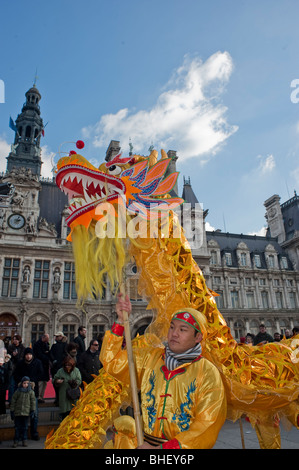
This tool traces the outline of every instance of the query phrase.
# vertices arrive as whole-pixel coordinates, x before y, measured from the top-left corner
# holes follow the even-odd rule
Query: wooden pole
[[[245,449],[245,445],[244,436],[243,429],[242,418],[239,418],[240,431],[241,435],[242,448]]]
[[[136,374],[135,365],[134,363],[132,346],[128,312],[123,311],[124,324],[124,328],[128,361],[129,368],[132,397],[134,414],[136,429],[137,441],[139,447],[144,443],[142,419],[140,411],[138,392]],[[121,285],[120,291],[124,296],[124,289]]]

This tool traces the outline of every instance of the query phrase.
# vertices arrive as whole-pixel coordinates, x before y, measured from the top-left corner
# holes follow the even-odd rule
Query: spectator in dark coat
[[[299,334],[299,326],[295,326],[292,330],[293,336],[295,336]]]
[[[49,342],[49,334],[43,334],[39,340],[34,343],[33,349],[33,353],[35,358],[39,359],[42,363],[43,371],[43,375],[38,385],[39,391],[38,403],[44,403],[44,396],[47,384],[50,379],[49,364],[50,359],[49,354],[50,347]]]
[[[17,363],[24,358],[24,355],[25,347],[22,343],[22,339],[20,335],[16,334],[15,334],[12,339],[11,345],[10,343],[7,348],[7,352],[11,357],[12,369],[12,373],[10,379],[9,390],[9,394],[8,399],[10,403],[13,394],[16,389],[17,389],[18,385],[19,384],[15,383],[14,374],[13,374]]]
[[[55,374],[62,366],[63,361],[67,354],[66,350],[67,344],[67,339],[61,331],[58,331],[55,335],[55,343],[51,346],[49,354],[50,360],[51,375],[53,379]]]
[[[254,337],[254,345],[261,344],[265,344],[271,342],[275,341],[274,340],[272,336],[266,332],[266,328],[264,324],[260,324],[259,329],[260,330],[258,334]]]
[[[29,376],[30,382],[34,382],[34,390],[36,398],[36,402],[39,394],[38,389],[38,384],[43,376],[43,369],[42,364],[40,360],[34,357],[32,348],[25,348],[24,355],[24,359],[23,359],[17,363],[14,373],[15,380],[18,385],[24,376]],[[34,413],[30,416],[30,422],[31,438],[35,440],[39,440],[38,429],[38,407],[36,403],[36,409]]]
[[[10,336],[6,336],[3,340],[4,346],[6,350],[7,350],[11,342],[11,338]]]
[[[6,414],[6,393],[8,389],[12,372],[12,364],[10,359],[10,355],[6,354],[5,349],[1,351],[0,358],[0,415]]]
[[[91,341],[89,347],[86,351],[82,353],[78,361],[78,367],[81,373],[82,380],[88,384],[94,380],[94,377],[91,375],[98,375],[102,365],[99,359],[99,343],[96,339]]]
[[[11,344],[7,346],[7,352],[11,357],[13,368],[14,370],[18,361],[23,359],[24,357],[25,346],[22,343],[22,339],[20,335],[17,334],[13,336]]]
[[[15,435],[13,447],[17,447],[19,441],[22,440],[23,442],[23,446],[27,448],[27,436],[29,417],[33,416],[35,412],[36,408],[36,401],[34,392],[32,388],[34,384],[30,382],[29,377],[23,377],[19,386],[17,390],[14,394],[12,398],[10,410],[11,414],[11,418],[15,421]]]
[[[74,342],[78,344],[77,358],[77,362],[79,359],[81,354],[86,351],[85,339],[86,337],[86,329],[84,326],[80,326],[78,329],[78,335],[74,340]]]
[[[67,354],[66,350],[67,344],[67,339],[64,335],[62,331],[58,331],[55,335],[55,343],[51,346],[49,354],[50,358],[50,370],[52,379],[60,368],[62,367],[63,361]],[[58,388],[54,384],[54,388],[56,396],[55,403],[58,407],[58,400],[59,392]]]

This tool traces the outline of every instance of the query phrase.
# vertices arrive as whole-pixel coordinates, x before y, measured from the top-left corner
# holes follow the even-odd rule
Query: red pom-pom
[[[85,148],[84,147],[85,145],[83,141],[82,140],[78,140],[76,143],[76,147],[79,149]]]
[[[69,155],[73,155],[77,154],[77,152],[73,150],[72,149],[69,153]]]

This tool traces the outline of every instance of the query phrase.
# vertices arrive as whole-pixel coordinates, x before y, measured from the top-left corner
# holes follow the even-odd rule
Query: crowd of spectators
[[[59,407],[61,419],[65,418],[69,413],[79,397],[84,383],[89,384],[99,372],[102,366],[99,359],[102,337],[94,338],[86,349],[86,327],[80,326],[78,330],[78,335],[73,341],[69,341],[62,331],[56,331],[52,345],[49,334],[45,333],[33,344],[27,346],[23,344],[21,336],[16,333],[12,338],[8,337],[0,341],[0,415],[6,415],[8,409],[15,424],[15,437],[14,446],[18,445],[19,439],[26,447],[27,433],[27,428],[30,429],[30,437],[34,440],[39,440],[38,427],[38,406],[45,402],[45,393],[49,383],[53,384],[55,395],[55,405]],[[35,396],[35,406],[32,405],[32,396]]]
[[[272,337],[266,330],[265,324],[261,323],[259,326],[259,332],[255,335],[251,333],[247,333],[245,337],[240,337],[240,343],[251,344],[255,346],[261,344],[266,344],[270,342],[279,342],[284,339],[290,339],[294,337],[299,334],[299,326],[295,326],[292,330],[286,329],[283,335],[276,331]]]

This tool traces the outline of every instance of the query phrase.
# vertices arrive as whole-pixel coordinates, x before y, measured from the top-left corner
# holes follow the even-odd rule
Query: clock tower
[[[16,119],[15,123],[11,120],[10,126],[15,132],[14,142],[11,147],[11,151],[7,159],[7,168],[5,176],[2,179],[2,184],[6,184],[10,189],[5,200],[0,201],[0,237],[3,241],[10,239],[13,234],[21,242],[25,240],[30,241],[36,237],[38,230],[38,220],[40,215],[39,196],[42,187],[40,179],[42,161],[41,160],[41,153],[40,142],[44,127],[40,112],[39,102],[41,98],[41,94],[34,84],[25,94],[26,99],[21,112]]]
[[[43,121],[40,115],[40,109],[39,102],[41,98],[41,94],[40,93],[34,84],[25,94],[26,99],[21,112],[18,116],[15,123],[11,126],[15,133],[15,137],[10,154],[7,158],[7,171],[9,172],[14,168],[19,168],[24,167],[31,170],[31,173],[39,177],[41,173],[41,167],[42,163],[41,158],[41,153],[40,142],[43,131]]]
[[[5,210],[5,216],[3,211],[4,224],[0,229],[0,236],[5,239],[10,238],[12,234],[17,235],[21,240],[33,240],[37,234],[37,225],[40,212],[40,208],[38,202],[39,193],[41,189],[41,184],[38,179],[37,175],[33,174],[30,168],[18,167],[20,168],[14,168],[4,177],[2,181],[10,185],[10,192],[4,205],[0,205],[1,210]]]

